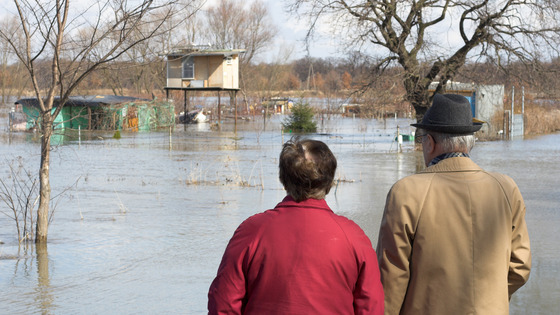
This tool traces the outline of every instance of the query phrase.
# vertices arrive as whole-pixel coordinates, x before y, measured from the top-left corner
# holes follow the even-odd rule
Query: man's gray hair
[[[462,152],[469,153],[474,146],[475,142],[475,138],[474,134],[467,134],[459,135],[455,134],[441,133],[433,132],[429,131],[428,133],[432,135],[436,142],[440,144],[443,150],[448,153],[451,152]]]

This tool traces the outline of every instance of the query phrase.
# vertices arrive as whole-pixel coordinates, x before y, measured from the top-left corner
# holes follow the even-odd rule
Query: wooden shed
[[[210,48],[190,47],[171,52],[167,54],[167,88],[181,88],[204,89],[220,88],[221,89],[239,89],[239,54],[245,51],[240,49],[220,50],[215,50]]]
[[[246,51],[242,49],[214,49],[208,46],[189,46],[189,47],[178,49],[166,54],[167,62],[167,82],[165,88],[168,100],[170,91],[177,90],[184,92],[184,114],[188,113],[188,92],[193,91],[216,91],[218,98],[218,121],[220,121],[221,106],[220,99],[220,92],[224,91],[228,92],[230,99],[230,104],[237,108],[236,103],[236,94],[239,89],[239,62],[240,54]],[[237,120],[237,109],[235,112]]]

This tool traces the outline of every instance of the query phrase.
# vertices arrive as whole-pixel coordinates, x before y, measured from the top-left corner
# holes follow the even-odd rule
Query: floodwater
[[[177,126],[172,132],[122,133],[122,139],[112,139],[112,133],[72,133],[54,138],[51,166],[52,195],[68,189],[58,203],[49,230],[48,248],[35,249],[34,245],[18,247],[14,221],[0,212],[0,311],[7,314],[202,314],[206,312],[207,292],[228,241],[237,226],[247,217],[275,206],[286,195],[277,178],[277,162],[282,143],[291,136],[280,132],[281,117],[275,116],[263,127],[263,120],[241,121],[235,126],[230,122],[224,123],[220,131],[211,130],[208,124]],[[471,157],[486,170],[505,172],[518,183],[527,205],[527,218],[533,250],[533,268],[529,282],[514,295],[511,302],[511,314],[554,314],[560,309],[560,245],[556,238],[560,223],[560,133],[521,140],[477,143]],[[320,124],[320,133],[311,137],[327,143],[338,158],[338,184],[326,198],[334,212],[352,218],[362,227],[375,245],[386,194],[395,181],[422,168],[421,153],[413,150],[412,143],[403,142],[402,153],[397,153],[398,144],[393,141],[398,124],[405,134],[411,121],[404,119],[382,121],[345,118],[336,118]],[[8,134],[3,124],[0,133],[0,175],[4,180],[8,174],[8,165],[19,158],[28,170],[36,172],[39,161],[38,136],[30,133]],[[0,203],[0,211],[7,212],[6,206]]]

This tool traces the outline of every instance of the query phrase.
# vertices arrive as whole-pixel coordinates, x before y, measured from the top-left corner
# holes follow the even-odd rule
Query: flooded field
[[[177,126],[174,130],[148,133],[121,133],[121,139],[113,139],[113,133],[71,133],[55,136],[51,167],[51,182],[54,195],[71,186],[58,204],[49,231],[48,249],[35,250],[34,246],[18,247],[14,221],[0,212],[0,309],[7,314],[206,314],[206,295],[228,241],[237,226],[250,215],[273,207],[286,195],[277,177],[278,157],[282,143],[291,136],[280,132],[281,117],[276,116],[265,125],[261,119],[223,124],[220,131],[212,130],[208,124]],[[554,314],[560,307],[560,243],[550,236],[558,234],[560,223],[560,133],[523,140],[478,143],[472,153],[473,159],[485,169],[507,173],[518,183],[527,205],[527,217],[533,252],[533,270],[528,284],[515,294],[511,302],[511,314]],[[408,119],[390,119],[386,121],[337,118],[320,123],[320,132],[311,137],[327,143],[338,158],[338,184],[328,196],[327,200],[333,211],[357,221],[375,245],[386,193],[395,181],[422,168],[421,153],[413,150],[412,143],[404,142],[400,154],[394,138],[398,125],[403,133],[410,132]],[[8,176],[8,165],[19,158],[28,170],[37,171],[39,160],[38,135],[30,133],[8,134],[3,124],[0,134],[1,159],[0,176]],[[7,211],[5,204],[0,204],[0,211]]]

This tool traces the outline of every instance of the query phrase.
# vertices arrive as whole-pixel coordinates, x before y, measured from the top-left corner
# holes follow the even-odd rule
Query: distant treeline
[[[342,58],[303,58],[283,63],[242,64],[240,71],[240,83],[241,91],[237,96],[249,105],[258,104],[262,101],[273,97],[286,96],[295,98],[318,97],[337,99],[347,99],[349,103],[359,103],[371,106],[370,116],[382,108],[389,111],[408,111],[412,110],[404,99],[404,89],[402,83],[402,73],[399,68],[377,69],[375,60],[357,52]],[[520,63],[514,64],[507,69],[499,68],[490,63],[474,63],[465,65],[456,76],[455,81],[476,84],[503,84],[506,90],[505,101],[510,97],[512,86],[519,92],[524,87],[526,100],[543,99],[551,100],[560,99],[560,78],[558,74],[560,67],[560,60],[555,60],[550,62],[528,65]],[[80,85],[75,94],[82,95],[103,93],[107,94],[165,98],[164,88],[166,83],[166,63],[164,57],[155,56],[150,60],[144,59],[143,63],[123,62],[114,62],[94,71]],[[31,86],[26,72],[17,64],[12,64],[0,69],[1,87],[0,93],[4,96],[30,96]],[[39,85],[47,86],[49,78],[48,62],[42,63],[38,62],[36,71],[45,75],[40,76]],[[182,104],[182,95],[172,95]]]

